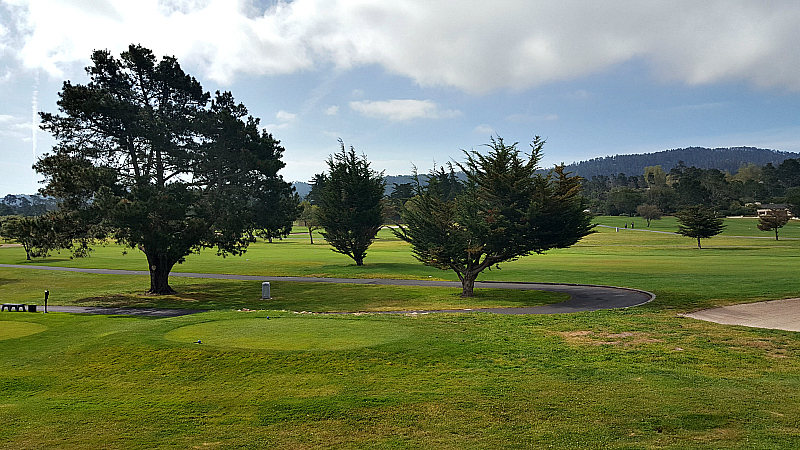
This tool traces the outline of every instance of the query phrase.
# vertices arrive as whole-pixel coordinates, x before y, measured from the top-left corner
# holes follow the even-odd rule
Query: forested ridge
[[[599,175],[616,175],[622,173],[629,175],[642,174],[645,167],[660,165],[666,173],[683,162],[684,166],[706,169],[717,169],[725,172],[736,173],[740,167],[751,163],[761,167],[769,163],[777,166],[787,159],[795,159],[800,158],[800,153],[796,153],[750,147],[715,148],[689,147],[642,154],[620,155],[601,157],[567,165],[566,170],[587,179]]]

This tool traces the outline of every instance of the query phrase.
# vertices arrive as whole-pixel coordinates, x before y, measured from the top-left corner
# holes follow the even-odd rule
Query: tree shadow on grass
[[[77,299],[72,303],[82,306],[131,307],[164,308],[193,309],[239,309],[245,307],[251,308],[255,306],[255,301],[260,298],[260,285],[250,286],[240,282],[216,282],[212,283],[189,283],[183,284],[173,283],[173,287],[178,293],[171,295],[152,295],[144,292],[138,293],[113,293]]]
[[[112,293],[76,299],[73,304],[83,306],[212,309],[220,310],[241,309],[257,309],[332,312],[432,309],[473,309],[493,307],[521,307],[557,303],[569,299],[567,294],[549,292],[495,289],[476,289],[474,298],[465,299],[460,297],[461,290],[456,288],[389,286],[294,282],[272,282],[272,299],[261,299],[261,283],[225,280],[184,281],[185,279],[172,284],[177,294],[159,296],[142,293]]]
[[[22,281],[23,280],[18,279],[4,278],[0,278],[0,286],[18,283]]]

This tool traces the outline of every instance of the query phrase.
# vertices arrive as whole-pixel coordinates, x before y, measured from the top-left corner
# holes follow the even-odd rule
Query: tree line
[[[800,215],[800,159],[787,159],[775,167],[771,162],[761,167],[751,163],[743,166],[734,174],[716,169],[704,169],[679,163],[668,172],[664,172],[659,165],[646,167],[643,174],[627,176],[623,173],[606,176],[594,176],[582,182],[583,190],[593,213],[607,215],[636,215],[639,207],[644,204],[654,207],[664,214],[672,214],[693,205],[702,205],[712,210],[718,215],[755,215],[759,204],[785,203],[789,205],[796,215]]]
[[[59,113],[41,112],[41,128],[55,136],[56,145],[33,165],[46,183],[39,194],[57,200],[59,209],[34,217],[13,216],[2,221],[2,234],[23,244],[28,258],[44,256],[56,249],[72,249],[74,256],[87,256],[94,243],[110,239],[144,253],[150,273],[150,294],[172,294],[168,276],[174,266],[204,248],[215,248],[218,255],[241,255],[258,236],[270,241],[287,236],[295,219],[307,224],[311,239],[316,226],[334,251],[347,255],[360,266],[392,206],[401,226],[393,231],[399,238],[410,243],[415,257],[424,264],[457,273],[462,282],[464,296],[472,296],[475,277],[487,268],[527,255],[572,245],[593,230],[580,193],[580,179],[565,172],[562,165],[540,174],[539,162],[544,141],[536,136],[527,155],[498,137],[488,144],[488,153],[465,152],[465,162],[456,164],[466,175],[466,181],[455,176],[453,164],[396,190],[385,199],[383,174],[372,170],[366,157],[340,141],[340,151],[328,157],[328,171],[315,176],[308,201],[302,204],[294,188],[278,174],[284,149],[230,92],[218,92],[212,97],[195,78],[185,73],[174,57],[157,58],[149,49],[133,44],[117,58],[105,49],[93,52],[86,85],[64,81],[57,104]]]
[[[644,167],[660,165],[665,171],[669,171],[682,161],[688,166],[693,166],[706,169],[713,168],[734,173],[741,167],[750,163],[764,167],[767,163],[777,166],[785,160],[792,158],[800,158],[800,153],[787,152],[749,147],[715,148],[689,147],[642,154],[616,155],[597,158],[567,165],[567,170],[588,179],[597,175],[608,175],[614,173],[638,174],[642,172]]]

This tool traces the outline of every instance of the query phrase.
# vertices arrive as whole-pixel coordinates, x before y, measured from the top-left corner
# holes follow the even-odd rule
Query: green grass
[[[317,318],[312,321],[301,317],[274,317],[259,315],[254,317],[204,322],[175,329],[166,334],[167,339],[184,343],[189,342],[224,348],[275,350],[349,350],[380,345],[409,337],[410,329],[394,322],[367,321],[354,319],[344,320],[337,318]]]
[[[147,277],[93,275],[21,269],[0,269],[0,299],[34,301],[49,287],[54,303],[68,304],[208,308],[217,311],[168,319],[60,314],[0,313],[0,449],[158,448],[243,449],[278,448],[391,448],[472,449],[495,448],[613,449],[783,449],[800,447],[800,333],[720,325],[679,317],[676,313],[714,305],[796,296],[800,293],[800,240],[776,241],[745,233],[748,218],[741,221],[697,250],[691,239],[673,235],[602,228],[572,248],[526,257],[484,274],[483,279],[591,283],[633,286],[657,293],[656,302],[626,310],[544,316],[509,316],[480,313],[459,314],[341,315],[301,314],[289,311],[342,311],[541,304],[559,299],[546,295],[478,289],[476,300],[459,299],[457,290],[273,282],[274,300],[260,301],[260,283],[172,278],[178,296],[146,297]],[[410,256],[408,247],[384,232],[361,268],[321,243],[310,246],[305,238],[254,246],[244,257],[221,259],[208,252],[192,256],[177,270],[199,272],[453,279],[452,274],[423,267]],[[108,245],[82,261],[56,257],[33,264],[142,269],[143,255]],[[0,263],[25,263],[21,249],[1,248]],[[620,218],[597,218],[604,224]]]
[[[319,316],[272,312],[216,312],[159,320],[126,317],[20,314],[13,318],[48,327],[35,335],[0,341],[0,420],[0,448],[149,448],[654,448],[795,448],[800,442],[797,359],[800,346],[796,333],[719,326],[659,313],[631,310],[551,316],[503,316],[483,314],[404,316]],[[264,323],[280,327],[275,342],[253,340],[253,327],[242,323]],[[313,341],[331,347],[317,337],[333,331],[340,335],[340,347],[292,350]],[[358,331],[381,330],[377,336],[362,336]]]
[[[143,293],[149,285],[149,277],[142,276],[101,275],[29,269],[16,269],[0,268],[0,298],[19,303],[43,305],[44,289],[50,290],[49,305],[182,308],[199,309],[262,309],[302,311],[372,311],[449,309],[535,306],[568,300],[567,294],[538,291],[477,290],[475,299],[464,299],[460,297],[461,290],[454,288],[439,288],[284,282],[271,282],[272,299],[261,299],[261,286],[260,282],[172,277],[171,284],[179,293],[167,296],[153,296]]]
[[[677,232],[678,226],[678,220],[673,216],[665,216],[661,219],[651,221],[650,227],[647,227],[646,221],[639,217],[613,216],[600,216],[595,219],[595,222],[603,225],[617,227],[625,230],[624,226],[625,222],[630,227],[632,221],[635,225],[635,230],[649,230],[673,232]],[[726,226],[721,236],[737,236],[758,237],[768,239],[774,239],[774,232],[764,232],[757,228],[758,219],[750,217],[742,218],[727,218],[723,221]],[[790,220],[783,228],[779,229],[779,239],[786,237],[794,239],[800,238],[800,220]],[[628,232],[633,229],[628,228]]]
[[[775,241],[753,231],[750,237],[742,237],[748,229],[755,227],[756,219],[730,219],[732,236],[725,234],[703,241],[703,250],[697,250],[695,240],[676,235],[629,230],[616,232],[613,228],[601,228],[571,248],[550,251],[543,255],[532,255],[483,273],[478,280],[555,282],[601,284],[632,287],[654,292],[659,296],[653,307],[678,309],[684,311],[721,304],[793,296],[800,292],[800,266],[794,261],[800,254],[800,240],[790,239]],[[356,278],[404,278],[457,280],[454,273],[424,266],[414,259],[405,243],[398,240],[387,230],[382,230],[378,241],[370,248],[364,266],[356,266],[348,257],[332,252],[323,240],[311,246],[305,237],[275,242],[254,244],[243,257],[220,258],[210,251],[188,257],[186,263],[175,266],[175,272],[203,272],[257,275],[290,275]],[[90,258],[72,259],[57,255],[47,259],[26,262],[21,248],[0,248],[0,263],[62,265],[76,267],[129,269],[146,269],[143,255],[137,250],[127,251],[115,244],[96,248]],[[395,308],[403,305],[398,297],[412,297],[422,302],[428,291],[411,292],[405,296],[396,291],[371,306],[369,300],[348,303],[348,298],[336,298],[332,305],[314,292],[308,303],[284,304],[275,307],[282,309],[305,309],[319,311],[328,308],[358,310]],[[226,298],[237,295],[219,284],[171,278],[171,282],[186,298],[186,307],[222,307],[215,294],[205,300],[203,292],[209,289],[225,294]],[[128,279],[117,282],[129,284],[127,289],[98,289],[107,293],[132,293],[144,291],[149,283],[143,278],[135,283]],[[180,307],[181,302],[174,298],[140,300],[146,304],[166,302],[172,307]],[[40,283],[25,293],[35,299],[47,287]],[[785,227],[787,235],[796,232],[800,221],[793,221]],[[253,300],[257,294],[257,282],[245,288]],[[596,220],[604,224],[627,218],[601,217]],[[448,307],[470,307],[468,303],[451,300]],[[506,306],[526,301],[510,299]],[[59,294],[61,287],[50,289],[54,296]],[[92,284],[82,284],[79,288],[91,290]],[[231,305],[251,307],[246,301]]]

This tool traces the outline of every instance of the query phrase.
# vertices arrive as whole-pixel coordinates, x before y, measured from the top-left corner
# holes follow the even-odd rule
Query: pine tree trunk
[[[780,240],[778,238],[778,229],[776,226],[775,231],[775,237],[776,241]]]
[[[698,236],[697,240],[698,248],[701,249],[702,249],[701,244],[700,238]]]
[[[312,231],[311,227],[309,227],[309,232],[310,242],[313,246],[313,238]]]
[[[149,266],[151,286],[148,292],[149,294],[160,295],[167,295],[177,293],[169,285],[169,275],[175,263],[169,261],[166,254],[154,254],[146,253]]]
[[[363,257],[359,258],[354,258],[355,262],[356,262],[357,266],[363,266]]]
[[[470,298],[474,297],[474,284],[478,274],[477,272],[475,273],[466,273],[461,277],[462,285],[462,291],[461,298]]]

